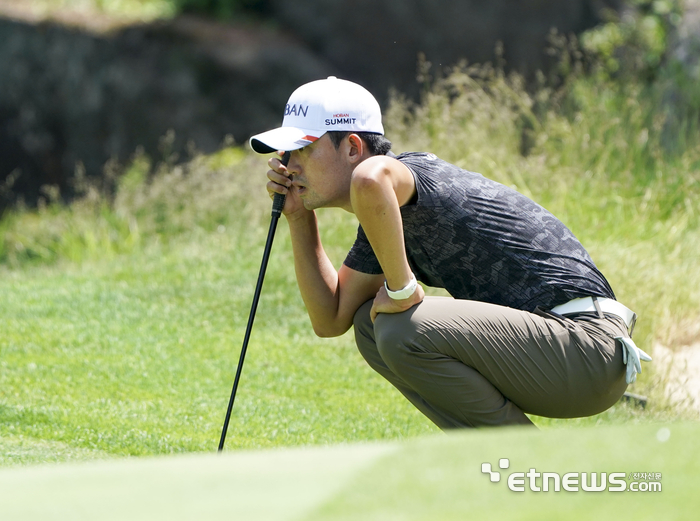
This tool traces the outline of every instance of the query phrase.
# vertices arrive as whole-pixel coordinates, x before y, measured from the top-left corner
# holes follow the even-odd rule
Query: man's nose
[[[289,161],[287,165],[287,170],[289,174],[294,175],[298,175],[301,170],[301,166],[298,160],[298,156],[296,151],[292,151],[290,155]]]

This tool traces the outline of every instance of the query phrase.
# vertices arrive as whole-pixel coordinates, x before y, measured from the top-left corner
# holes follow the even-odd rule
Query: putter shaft
[[[218,448],[220,453],[223,449],[234,402],[251,333],[264,279],[278,221],[284,207],[286,197],[282,194],[276,193],[273,198],[272,212],[270,225],[257,282],[247,326],[241,351],[238,365],[230,398],[224,423]],[[289,152],[286,152],[282,160],[282,164],[286,165],[289,159]]]

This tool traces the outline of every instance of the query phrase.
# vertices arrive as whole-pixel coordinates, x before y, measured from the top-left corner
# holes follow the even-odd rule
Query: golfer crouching
[[[431,153],[391,153],[391,144],[384,136],[380,107],[369,91],[354,83],[331,77],[299,86],[286,105],[282,127],[252,137],[249,144],[259,153],[291,151],[287,167],[275,156],[269,160],[267,191],[287,195],[283,212],[290,227],[297,281],[315,333],[323,337],[339,336],[353,326],[358,349],[371,367],[394,385],[420,411],[442,429],[506,425],[533,425],[525,413],[556,418],[582,417],[602,412],[615,403],[641,370],[640,360],[651,360],[630,338],[636,315],[617,301],[609,284],[572,232],[549,212],[517,191],[441,160]],[[340,270],[336,270],[323,250],[314,209],[336,207],[355,214],[359,222],[357,237]],[[452,297],[426,297],[420,283],[446,289]]]

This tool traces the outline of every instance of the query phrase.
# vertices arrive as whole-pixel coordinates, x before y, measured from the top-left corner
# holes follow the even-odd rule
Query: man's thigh
[[[420,351],[442,354],[458,360],[475,369],[497,388],[500,392],[526,412],[545,416],[570,417],[592,414],[604,410],[616,401],[626,388],[621,353],[612,337],[604,334],[598,334],[572,320],[560,319],[481,302],[438,297],[430,297],[407,312],[393,315],[380,315],[374,324],[378,343],[388,345],[396,338]]]

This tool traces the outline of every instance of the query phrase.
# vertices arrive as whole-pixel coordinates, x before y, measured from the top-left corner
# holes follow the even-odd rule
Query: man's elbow
[[[314,332],[318,337],[323,338],[328,338],[337,337],[343,335],[349,328],[349,326],[345,327],[332,324],[313,324],[313,328]]]

